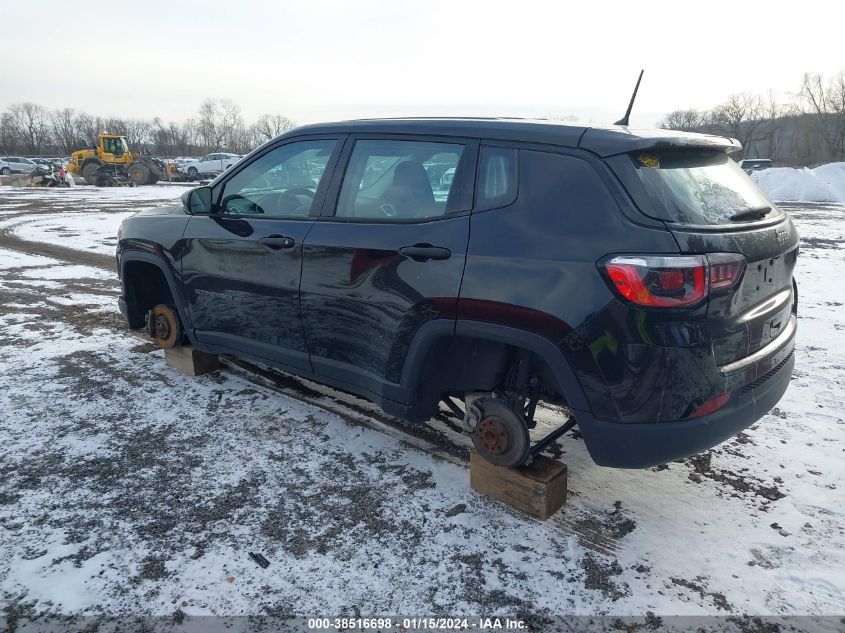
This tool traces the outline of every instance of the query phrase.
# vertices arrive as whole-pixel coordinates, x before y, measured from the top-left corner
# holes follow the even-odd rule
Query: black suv
[[[406,421],[422,422],[436,415],[441,401],[460,414],[481,455],[499,465],[521,465],[576,422],[594,462],[614,467],[646,467],[704,450],[748,427],[776,405],[788,385],[793,366],[797,295],[793,274],[799,238],[788,215],[768,201],[728,155],[740,145],[727,137],[498,119],[391,119],[304,126],[263,145],[207,186],[186,192],[181,207],[140,212],[122,222],[117,257],[124,292],[119,304],[132,329],[146,326],[163,348],[187,342],[200,350],[248,358],[361,395]],[[566,408],[573,420],[533,447],[528,436],[539,400]]]

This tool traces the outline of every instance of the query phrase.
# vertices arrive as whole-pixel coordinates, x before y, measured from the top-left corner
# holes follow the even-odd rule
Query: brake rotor
[[[166,349],[171,349],[176,346],[181,338],[182,334],[181,328],[178,316],[173,308],[163,304],[159,304],[149,312],[147,325],[149,334],[156,344],[160,347]]]
[[[499,455],[503,453],[508,448],[510,441],[507,429],[498,418],[488,417],[481,420],[476,427],[476,434],[478,435],[479,441],[487,450],[494,454]]]
[[[530,439],[527,425],[522,415],[513,408],[505,401],[493,399],[489,399],[478,403],[481,414],[479,422],[476,424],[472,439],[475,447],[479,454],[487,460],[497,465],[511,467],[520,465],[524,462],[530,447]]]

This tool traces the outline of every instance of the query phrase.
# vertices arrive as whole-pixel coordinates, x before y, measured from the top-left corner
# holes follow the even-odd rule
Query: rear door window
[[[455,184],[459,165],[466,145],[457,143],[393,140],[357,140],[346,170],[336,212],[336,217],[383,220],[412,220],[441,216],[456,209]]]
[[[511,148],[491,147],[483,146],[480,151],[478,173],[478,178],[475,209],[479,211],[510,205],[516,198],[518,186],[517,165],[517,150]]]
[[[770,209],[772,205],[737,163],[726,154],[720,152],[689,150],[671,150],[673,151],[641,152],[611,157],[607,161],[623,182],[641,210],[648,215],[670,223],[689,225],[720,225],[731,224],[731,217],[744,212]],[[775,208],[764,218],[771,219],[781,214]]]

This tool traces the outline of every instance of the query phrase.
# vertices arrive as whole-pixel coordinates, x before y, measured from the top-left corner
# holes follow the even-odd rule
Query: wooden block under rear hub
[[[190,346],[179,346],[171,349],[165,349],[165,359],[167,364],[191,376],[197,376],[209,373],[218,370],[220,366],[217,355],[207,353],[199,351]]]
[[[565,464],[541,455],[534,458],[531,465],[518,468],[508,468],[494,465],[486,460],[473,450],[470,454],[470,484],[472,489],[476,491],[508,504],[543,521],[564,505],[567,492],[567,468]]]

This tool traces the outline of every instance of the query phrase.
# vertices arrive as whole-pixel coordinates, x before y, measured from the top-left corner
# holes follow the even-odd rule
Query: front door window
[[[336,140],[310,140],[289,143],[270,151],[252,162],[225,184],[219,207],[223,213],[235,215],[264,215],[282,217],[307,217],[313,210],[317,190],[324,176],[328,162],[336,144]]]

